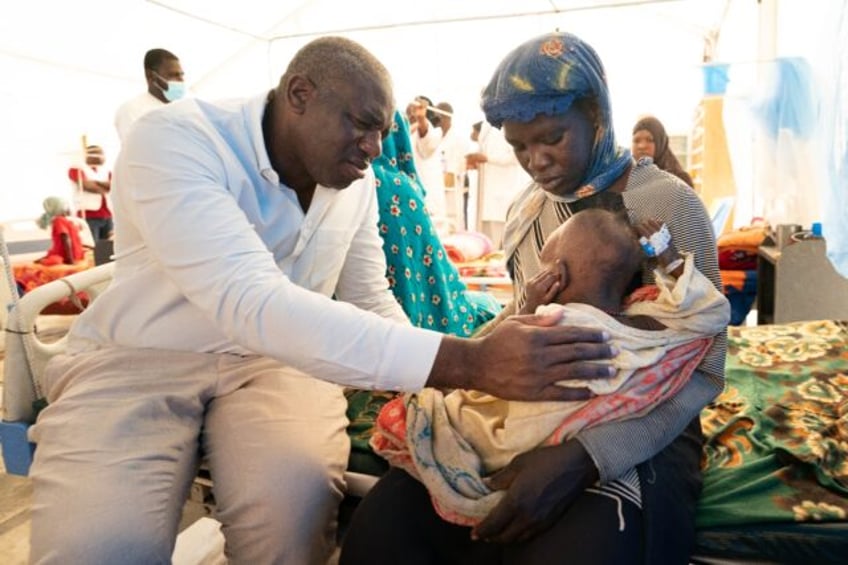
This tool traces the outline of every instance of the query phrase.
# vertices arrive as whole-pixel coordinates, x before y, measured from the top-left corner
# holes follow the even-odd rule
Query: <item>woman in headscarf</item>
[[[73,264],[84,259],[84,250],[81,239],[79,228],[70,216],[70,209],[67,201],[59,197],[52,196],[46,198],[43,202],[44,213],[40,216],[36,223],[43,229],[51,229],[51,246],[48,250],[46,256],[37,260],[37,262],[46,265]]]
[[[622,422],[599,424],[558,445],[539,448],[522,454],[488,480],[490,487],[507,491],[501,503],[473,530],[439,520],[425,488],[403,471],[392,469],[362,502],[344,544],[341,563],[395,563],[414,555],[416,563],[567,563],[571,564],[686,563],[694,544],[694,513],[700,486],[699,464],[702,441],[698,413],[723,387],[725,338],[719,335],[683,390],[643,416]],[[694,192],[645,161],[634,164],[629,150],[616,145],[603,66],[593,48],[571,34],[558,32],[537,37],[517,47],[501,63],[484,92],[481,105],[489,122],[502,130],[534,183],[516,197],[507,216],[505,248],[515,284],[514,301],[491,324],[496,324],[523,306],[525,283],[541,271],[540,252],[549,234],[579,209],[625,205],[633,221],[653,218],[666,225],[678,249],[694,254],[696,267],[720,289],[715,240],[707,212]],[[642,273],[642,283],[651,283],[651,273]]]
[[[685,171],[669,146],[669,139],[663,124],[654,116],[644,116],[634,125],[632,133],[632,150],[634,159],[650,158],[657,167],[674,175],[679,178],[689,186],[694,187],[693,181],[690,175]]]

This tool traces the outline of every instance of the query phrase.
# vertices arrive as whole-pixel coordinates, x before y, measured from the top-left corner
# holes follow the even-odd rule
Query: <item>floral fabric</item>
[[[501,307],[490,297],[468,290],[438,236],[425,206],[424,192],[418,181],[413,161],[412,148],[406,123],[400,113],[396,112],[389,134],[383,142],[383,154],[372,163],[376,177],[379,211],[379,230],[384,242],[383,248],[387,261],[387,277],[391,290],[413,324],[417,326],[463,337],[469,337],[478,326],[494,317]]]
[[[848,521],[848,322],[826,320],[754,327],[733,327],[728,330],[727,384],[724,393],[702,412],[702,423],[707,441],[703,455],[704,485],[697,518],[699,528],[757,523]]]

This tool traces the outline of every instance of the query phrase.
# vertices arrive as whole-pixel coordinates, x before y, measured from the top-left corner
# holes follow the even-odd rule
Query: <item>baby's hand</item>
[[[527,282],[525,286],[525,291],[526,301],[520,312],[522,314],[533,314],[538,306],[549,303],[554,300],[562,287],[560,274],[547,270],[543,270]]]

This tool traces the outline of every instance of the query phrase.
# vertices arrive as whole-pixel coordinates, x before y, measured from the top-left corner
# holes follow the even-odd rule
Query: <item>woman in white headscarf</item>
[[[53,196],[46,198],[43,202],[43,207],[45,211],[37,221],[40,228],[51,230],[51,246],[45,256],[37,261],[43,265],[67,264],[73,264],[84,259],[84,250],[81,239],[79,228],[70,216],[70,208],[66,201],[58,197]]]

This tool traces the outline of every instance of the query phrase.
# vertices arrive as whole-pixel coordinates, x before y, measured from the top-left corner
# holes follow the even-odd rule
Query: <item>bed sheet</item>
[[[702,461],[704,484],[697,515],[697,556],[730,558],[735,563],[751,562],[788,563],[848,563],[848,367],[848,325],[845,321],[826,320],[763,326],[729,328],[725,392],[704,410],[701,417],[706,440]]]
[[[698,512],[698,527],[727,526],[766,522],[838,522],[848,520],[848,328],[843,321],[824,320],[780,325],[729,328],[725,392],[703,411],[701,420],[707,440],[703,454],[704,486]]]
[[[43,265],[34,261],[13,263],[13,275],[18,286],[19,293],[23,294],[45,284],[94,267],[94,258],[92,250],[87,250],[84,259],[74,264]],[[65,298],[46,307],[42,313],[46,314],[78,314],[88,302],[88,295],[84,292],[78,292],[76,301]]]

